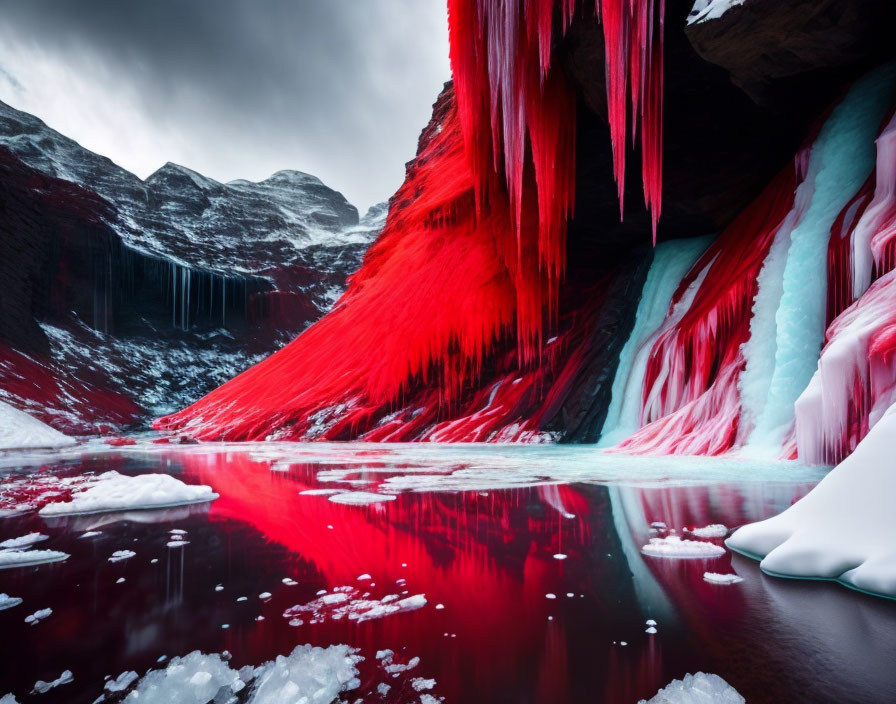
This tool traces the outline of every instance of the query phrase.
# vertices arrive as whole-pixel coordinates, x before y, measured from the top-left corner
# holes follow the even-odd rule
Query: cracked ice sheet
[[[460,491],[523,487],[557,483],[588,483],[645,486],[677,486],[719,481],[744,482],[796,481],[807,482],[820,481],[828,468],[808,467],[797,462],[741,457],[648,457],[609,453],[590,446],[449,444],[313,443],[266,442],[244,443],[203,443],[192,445],[152,444],[158,433],[138,436],[136,445],[112,448],[96,442],[88,443],[77,450],[57,453],[56,458],[73,459],[85,455],[113,455],[135,457],[247,453],[267,471],[266,463],[282,462],[321,466],[316,479],[324,483],[356,478],[362,471],[366,478],[381,477],[381,483],[369,489],[384,494],[406,491]],[[41,455],[36,461],[47,463],[48,455]]]

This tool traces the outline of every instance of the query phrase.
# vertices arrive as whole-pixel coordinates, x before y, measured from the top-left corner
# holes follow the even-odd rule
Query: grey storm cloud
[[[388,197],[401,182],[404,162],[413,157],[416,140],[443,82],[449,78],[445,0],[81,0],[0,0],[0,99],[37,115],[54,127],[144,177],[166,161],[177,161],[217,179],[262,178],[279,169],[291,168],[313,173],[344,193],[361,208]]]

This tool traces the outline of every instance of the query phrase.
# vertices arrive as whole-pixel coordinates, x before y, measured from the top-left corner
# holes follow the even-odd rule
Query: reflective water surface
[[[21,605],[0,611],[0,696],[9,691],[25,702],[37,680],[51,681],[70,669],[75,680],[32,698],[44,702],[92,702],[103,693],[104,679],[131,669],[142,675],[163,656],[230,652],[230,666],[258,665],[303,644],[347,644],[358,649],[360,687],[342,695],[342,702],[419,702],[423,693],[450,702],[527,703],[636,702],[690,671],[719,673],[750,702],[886,702],[896,690],[896,605],[825,583],[782,580],[764,576],[753,562],[727,552],[713,559],[669,559],[643,555],[654,521],[678,532],[719,522],[730,528],[777,513],[810,490],[821,474],[787,465],[759,468],[693,464],[684,474],[676,465],[653,459],[653,470],[611,471],[583,451],[560,448],[479,450],[434,451],[345,446],[298,453],[274,446],[180,447],[150,445],[49,458],[39,465],[5,458],[0,483],[32,474],[69,476],[114,469],[122,473],[167,472],[186,482],[211,485],[221,497],[210,504],[176,509],[45,519],[32,510],[0,517],[0,541],[38,531],[50,537],[35,547],[69,552],[66,562],[0,571],[0,591],[24,599]],[[360,505],[336,503],[347,494],[301,493],[322,489],[384,493],[390,500]],[[739,574],[745,581],[725,587],[703,581],[704,571]],[[391,662],[413,667],[389,670],[375,655],[386,648],[396,652]],[[24,617],[46,607],[53,613],[34,626]],[[171,529],[184,531],[185,546],[169,547]],[[134,550],[134,557],[116,563],[107,560],[116,550]],[[389,614],[375,607],[399,602],[405,605]],[[656,634],[646,633],[648,620],[656,621]]]

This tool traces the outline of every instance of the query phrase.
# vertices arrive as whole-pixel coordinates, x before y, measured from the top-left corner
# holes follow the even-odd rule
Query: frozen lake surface
[[[95,444],[50,454],[0,456],[0,539],[19,551],[54,550],[70,556],[63,561],[0,570],[0,593],[6,595],[0,614],[0,698],[9,691],[24,703],[39,682],[48,687],[39,702],[170,701],[260,702],[317,691],[319,701],[367,702],[634,703],[690,672],[717,673],[750,701],[884,701],[896,687],[891,648],[896,640],[896,603],[848,591],[838,585],[769,578],[752,561],[719,549],[727,530],[777,513],[808,492],[824,472],[787,462],[623,457],[584,447],[291,444],[193,445],[153,444],[148,437],[131,446],[110,448]],[[46,503],[68,501],[109,470],[128,476],[164,473],[188,485],[206,485],[219,497],[209,502],[159,509],[128,506],[114,512],[74,515],[39,512]]]

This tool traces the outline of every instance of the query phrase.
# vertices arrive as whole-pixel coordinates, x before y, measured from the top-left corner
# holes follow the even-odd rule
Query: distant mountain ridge
[[[144,180],[52,129],[36,117],[0,103],[0,279],[6,288],[0,295],[0,398],[68,432],[90,432],[110,419],[115,424],[182,406],[276,349],[322,315],[343,292],[347,276],[354,272],[386,221],[387,203],[374,205],[362,219],[345,197],[311,174],[284,169],[257,183],[245,179],[222,183],[169,161]],[[117,398],[107,413],[89,410],[111,394]]]

